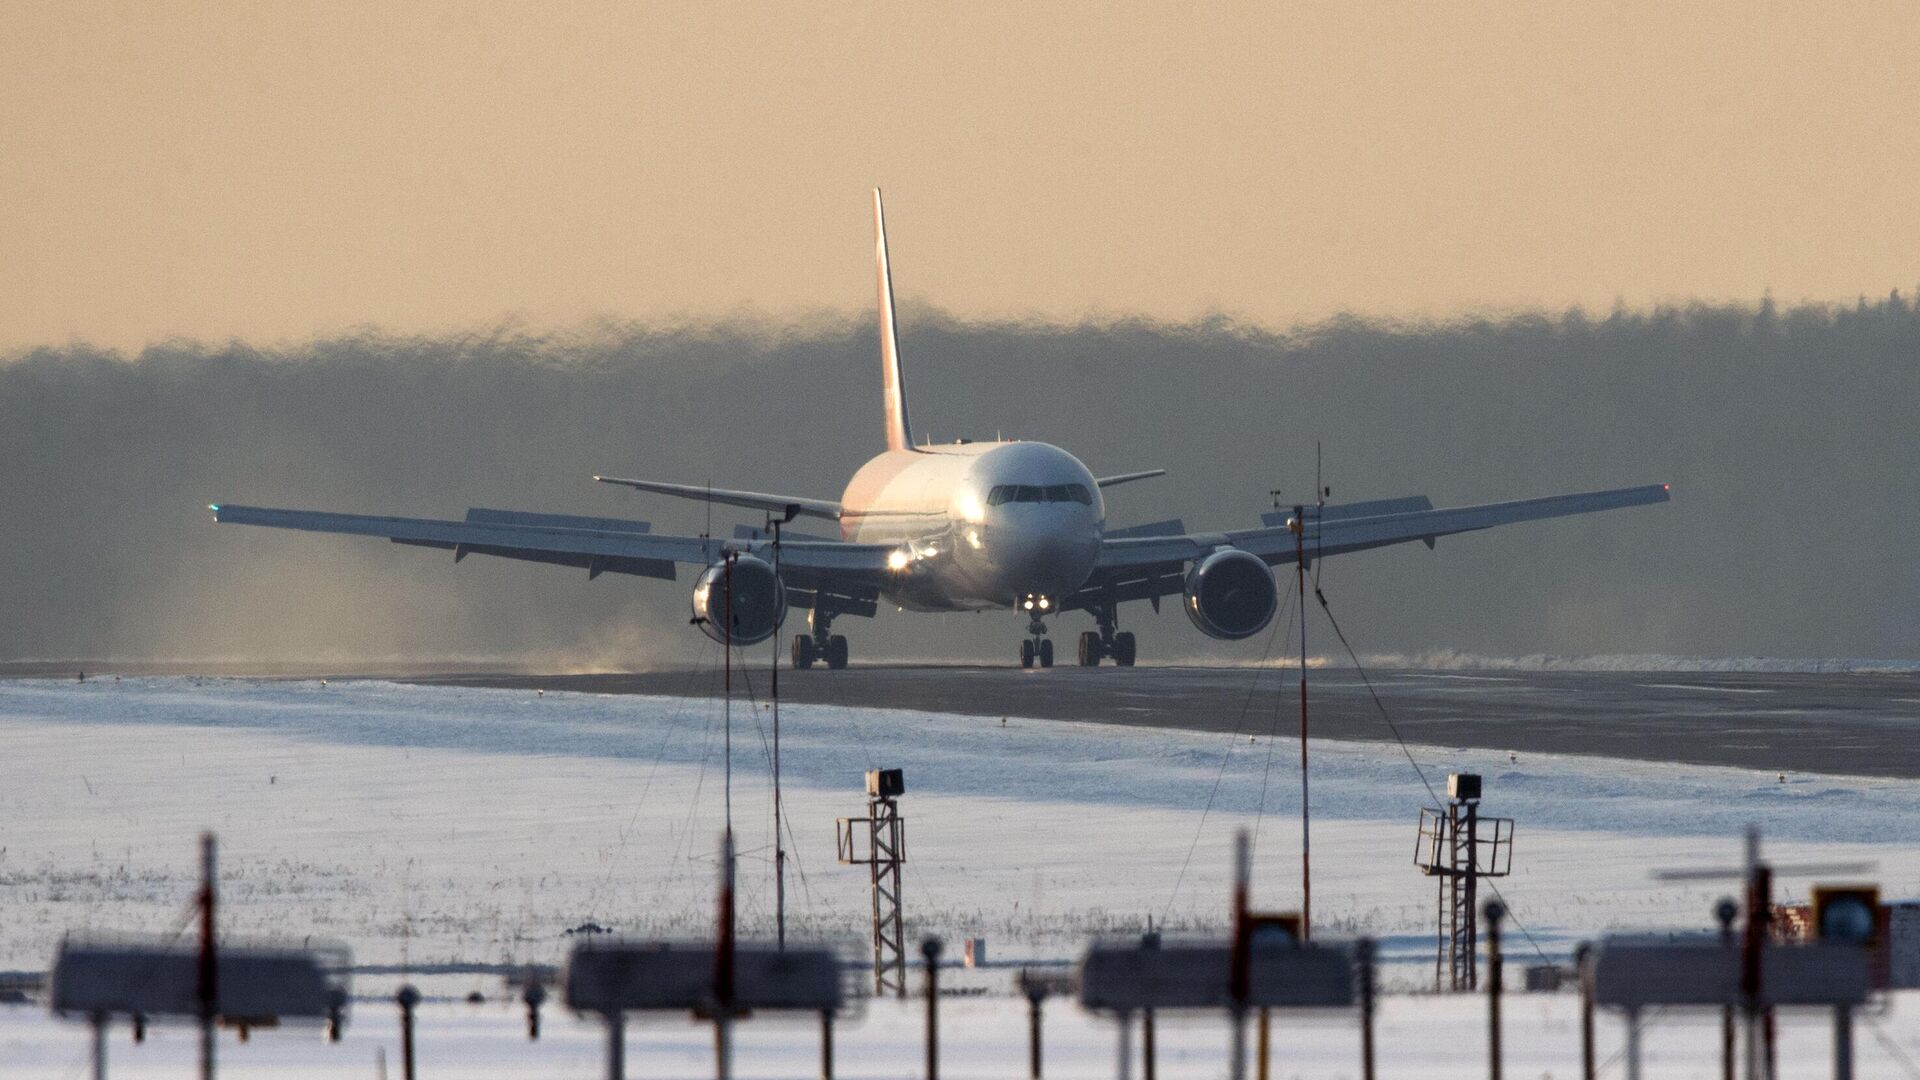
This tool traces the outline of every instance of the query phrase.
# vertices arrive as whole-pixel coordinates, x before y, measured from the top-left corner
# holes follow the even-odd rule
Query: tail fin
[[[874,191],[874,205],[880,336],[883,367],[883,393],[887,446],[889,450],[913,450],[897,333],[881,192],[877,187]]]

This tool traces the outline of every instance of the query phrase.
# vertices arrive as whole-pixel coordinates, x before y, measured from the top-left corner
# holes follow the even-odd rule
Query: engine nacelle
[[[1245,551],[1230,549],[1216,552],[1198,561],[1188,573],[1185,584],[1184,607],[1191,622],[1204,633],[1216,639],[1235,640],[1247,638],[1267,627],[1277,610],[1278,591],[1272,571],[1260,558]]]
[[[692,596],[693,620],[707,636],[722,645],[728,642],[726,623],[730,603],[733,622],[731,640],[734,645],[751,645],[764,641],[778,630],[784,620],[788,606],[783,582],[768,563],[750,555],[740,555],[733,561],[730,585],[727,564],[723,561],[706,568],[698,577]]]

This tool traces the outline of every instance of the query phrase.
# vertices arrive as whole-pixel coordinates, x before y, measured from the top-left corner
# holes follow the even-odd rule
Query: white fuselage
[[[855,474],[842,496],[842,539],[864,543],[897,543],[902,548],[885,598],[904,608],[928,612],[1018,607],[1026,597],[1046,597],[1050,607],[1079,588],[1089,577],[1099,552],[1105,519],[1104,504],[1094,476],[1080,461],[1059,448],[1033,441],[931,445],[911,450],[890,450],[872,459]]]

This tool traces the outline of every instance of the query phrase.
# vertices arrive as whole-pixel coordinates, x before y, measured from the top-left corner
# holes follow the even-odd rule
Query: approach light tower
[[[1513,819],[1481,817],[1477,811],[1483,788],[1479,774],[1450,774],[1448,778],[1448,802],[1444,808],[1422,808],[1414,861],[1424,875],[1438,878],[1438,913],[1435,988],[1466,992],[1477,988],[1476,946],[1477,884],[1481,877],[1504,877],[1510,872]]]
[[[901,892],[901,868],[906,859],[904,824],[896,800],[905,792],[902,769],[874,769],[865,773],[869,812],[865,818],[840,818],[837,822],[836,846],[839,863],[871,867],[874,994],[882,997],[890,994],[904,1001],[906,994],[905,954]],[[858,842],[863,831],[867,842],[863,849]]]

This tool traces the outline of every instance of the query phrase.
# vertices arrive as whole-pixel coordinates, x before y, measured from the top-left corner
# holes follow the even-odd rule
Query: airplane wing
[[[1186,564],[1219,548],[1235,548],[1257,555],[1270,565],[1294,562],[1298,548],[1304,546],[1307,560],[1414,541],[1433,546],[1438,537],[1510,524],[1669,501],[1669,485],[1659,484],[1434,510],[1422,497],[1340,507],[1307,508],[1302,545],[1287,523],[1292,513],[1265,515],[1270,523],[1260,528],[1174,535],[1110,537],[1105,539],[1092,578],[1084,588],[1061,602],[1062,611],[1131,599],[1156,599],[1182,590]]]
[[[1145,479],[1158,477],[1166,475],[1167,470],[1162,468],[1139,471],[1097,478],[1095,482],[1098,487],[1104,488]]]
[[[798,514],[837,520],[843,515],[841,505],[835,501],[664,482],[594,475],[595,481],[676,497],[741,506],[776,514],[783,514],[789,522]]]
[[[772,540],[653,535],[647,522],[474,508],[464,521],[335,513],[212,503],[215,522],[385,538],[398,543],[453,551],[456,561],[477,554],[585,568],[591,578],[607,572],[674,580],[677,564],[711,565],[729,551],[748,553],[772,561]],[[825,592],[864,603],[867,610],[846,613],[872,614],[871,602],[898,546],[811,539],[780,543],[779,565],[791,588]]]

